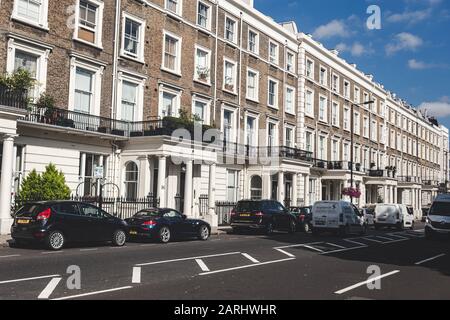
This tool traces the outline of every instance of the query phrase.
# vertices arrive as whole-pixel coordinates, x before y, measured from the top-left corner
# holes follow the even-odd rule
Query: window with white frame
[[[285,125],[285,129],[284,144],[286,147],[293,148],[295,143],[294,128],[291,126]]]
[[[366,117],[364,117],[363,120],[363,136],[367,138],[369,137],[369,119]]]
[[[285,102],[285,112],[293,114],[295,113],[294,107],[295,97],[295,89],[291,87],[287,86],[286,85]]]
[[[326,122],[328,121],[328,116],[327,118],[328,110],[328,101],[326,97],[321,96],[319,99],[319,121]]]
[[[182,0],[165,0],[165,9],[171,12],[176,14],[181,15],[182,9]]]
[[[378,113],[378,100],[375,98],[371,99],[373,100],[373,103],[370,104],[371,110],[374,113]]]
[[[225,144],[230,143],[235,143],[236,141],[237,136],[236,113],[236,109],[231,107],[226,106],[222,108],[222,126],[223,140]]]
[[[314,64],[313,60],[307,59],[306,62],[306,76],[309,78],[314,79]]]
[[[163,69],[173,72],[177,73],[181,73],[181,38],[172,35],[165,32],[164,35],[164,41],[163,64]]]
[[[363,102],[368,102],[369,100],[369,94],[365,92],[363,94]],[[367,107],[369,106],[365,105],[366,108],[369,108]]]
[[[257,118],[253,116],[247,116],[246,119],[246,140],[245,142],[247,146],[253,146],[253,147],[257,146]]]
[[[224,87],[223,89],[230,92],[235,93],[237,88],[237,70],[236,63],[233,61],[229,60],[225,60],[224,63]]]
[[[197,25],[209,30],[211,29],[211,17],[210,19],[211,11],[211,7],[205,3],[201,1],[198,1],[197,21]]]
[[[319,136],[318,149],[318,156],[320,160],[328,160],[327,151],[327,140],[326,136],[321,135]]]
[[[311,89],[306,89],[305,96],[305,113],[310,116],[314,116],[314,91],[310,90]]]
[[[354,99],[355,103],[360,103],[360,89],[357,87],[355,87],[354,90]]]
[[[278,65],[279,63],[279,45],[272,41],[269,41],[269,59],[270,63]]]
[[[118,96],[118,100],[120,106],[117,111],[117,119],[125,121],[134,122],[142,121],[143,115],[143,106],[144,88],[145,78],[138,78],[133,75],[129,75],[119,71]]]
[[[339,76],[335,74],[333,74],[332,79],[332,90],[337,93],[339,93],[340,88],[339,87]]]
[[[225,39],[231,42],[236,43],[237,41],[237,21],[229,17],[226,17],[225,22]]]
[[[75,34],[74,38],[77,40],[94,45],[98,47],[102,47],[102,34],[103,12],[104,5],[103,1],[95,0],[78,0],[78,5],[77,9],[78,17],[76,21]]]
[[[306,151],[311,152],[313,152],[314,148],[314,136],[313,132],[307,131],[306,130],[305,137],[305,145]]]
[[[332,161],[338,161],[340,160],[339,153],[339,141],[334,139],[333,138],[332,143]]]
[[[124,13],[123,24],[122,55],[136,59],[140,61],[144,61],[144,39],[145,25],[145,21],[140,19],[136,18]]]
[[[381,123],[380,126],[380,143],[385,144],[385,128]]]
[[[376,121],[374,120],[372,120],[372,125],[370,129],[371,135],[371,140],[376,141],[377,141],[378,133],[378,126]]]
[[[354,146],[354,159],[355,163],[361,163],[361,155],[360,150],[361,150],[360,146]],[[349,160],[352,161],[353,163],[353,160]]]
[[[319,79],[319,83],[323,86],[326,86],[328,82],[327,77],[328,72],[326,68],[324,67],[320,67]]]
[[[401,151],[402,146],[402,142],[401,135],[400,133],[397,133],[397,139],[396,144],[397,150]]]
[[[159,96],[159,117],[162,118],[169,116],[172,117],[178,117],[180,112],[181,104],[180,99],[181,101],[181,91],[164,86],[161,86]]]
[[[350,144],[346,142],[343,145],[343,161],[350,161]]]
[[[232,202],[236,202],[238,199],[238,171],[234,170],[227,170],[227,201]]]
[[[84,69],[80,67],[77,67],[75,73],[75,88],[74,111],[79,112],[90,114],[92,109],[93,102],[94,86],[94,81],[95,73],[89,70]]]
[[[205,99],[197,97],[193,97],[193,108],[192,112],[196,121],[198,121],[204,124],[209,124],[210,122],[209,117],[210,111],[209,113],[210,100]]]
[[[269,107],[276,108],[278,108],[278,81],[277,81],[273,79],[269,79],[268,82],[268,103]]]
[[[12,18],[18,20],[38,26],[42,28],[48,28],[48,0],[14,0],[14,5],[12,14]]]
[[[339,115],[339,104],[335,102],[332,102],[332,125],[336,127],[339,127],[340,118]]]
[[[125,177],[124,181],[125,189],[125,197],[128,199],[136,199],[138,194],[138,181],[139,173],[137,164],[131,161],[125,165]]]
[[[210,82],[210,76],[211,56],[211,51],[198,46],[196,46],[195,55],[195,74],[194,79],[197,80],[208,83]]]
[[[346,81],[344,81],[344,97],[348,99],[350,99],[350,82]]]
[[[286,71],[294,73],[295,71],[295,56],[293,52],[287,51],[286,58]]]
[[[259,73],[256,71],[249,69],[247,71],[247,99],[253,100],[254,101],[258,101],[259,93]]]
[[[361,122],[360,114],[357,112],[355,112],[354,115],[354,133],[358,135],[360,135],[360,120]]]
[[[269,149],[271,149],[278,146],[278,136],[277,132],[278,130],[278,126],[277,122],[272,121],[268,121],[267,126],[267,145]]]
[[[351,121],[350,116],[350,109],[347,107],[344,108],[343,117],[343,126],[344,130],[350,131],[351,127],[350,126]]]
[[[255,54],[259,54],[259,34],[256,32],[252,30],[249,30],[248,35],[248,50],[253,53]]]

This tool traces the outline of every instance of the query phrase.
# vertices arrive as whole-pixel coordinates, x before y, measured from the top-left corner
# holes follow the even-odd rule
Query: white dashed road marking
[[[400,272],[399,270],[396,270],[389,273],[375,277],[370,279],[356,284],[351,286],[335,292],[335,294],[341,295],[342,294],[360,287],[381,279],[396,274]]]
[[[47,285],[37,298],[40,299],[48,299],[55,289],[59,283],[62,279],[63,278],[53,278]]]
[[[209,272],[210,270],[203,261],[204,260],[199,259],[195,259],[195,260],[199,266],[202,270],[204,272]]]
[[[133,267],[132,279],[132,283],[136,284],[137,283],[141,283],[141,267]]]
[[[202,273],[198,274],[201,276],[214,274],[226,272],[243,269],[260,266],[278,263],[294,260],[296,259],[294,258],[288,258],[284,259],[272,261],[271,261],[249,265],[245,265],[243,266],[225,269],[207,272]]]
[[[260,263],[259,261],[248,254],[246,253],[242,253],[242,255],[254,263]]]
[[[240,252],[231,252],[229,253],[219,254],[202,256],[177,259],[168,260],[152,262],[148,263],[136,264],[136,266],[144,266],[160,264],[168,263],[172,262],[176,262],[192,260],[199,259],[224,256],[233,255],[237,255],[242,253]]]
[[[441,254],[436,256],[420,261],[415,263],[415,265],[420,265],[425,263],[428,262],[435,260],[444,256],[445,256],[445,254]]]
[[[288,252],[281,249],[274,249],[292,258],[296,258],[294,257],[296,256]]]
[[[59,275],[57,274],[55,275],[50,275],[34,277],[18,279],[8,280],[4,281],[0,281],[0,284],[2,284],[18,282],[28,281],[41,279],[50,278],[59,277]]]
[[[4,258],[19,257],[21,255],[18,254],[14,254],[16,255],[10,255],[0,256],[0,260],[2,258]]]
[[[87,293],[77,295],[69,296],[53,299],[51,300],[65,300],[83,297],[88,296],[96,295],[106,293],[123,290],[134,288],[131,286],[125,286],[127,287],[123,287],[105,290]]]

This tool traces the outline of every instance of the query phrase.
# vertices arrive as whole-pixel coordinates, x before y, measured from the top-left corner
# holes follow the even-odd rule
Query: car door
[[[291,216],[288,210],[280,203],[275,201],[273,204],[274,208],[274,213],[275,213],[274,217],[276,221],[276,226],[275,226],[277,229],[288,230],[290,223]]]
[[[85,235],[84,230],[89,227],[87,219],[81,217],[77,203],[69,202],[59,203],[51,207],[57,213],[58,217],[58,225],[55,225],[55,227],[61,230],[65,235],[69,241],[85,241]]]
[[[85,235],[86,241],[104,241],[109,239],[105,239],[105,232],[103,220],[101,212],[99,208],[89,204],[81,203],[79,205],[79,209],[81,217],[85,220],[86,227],[84,231],[83,231]]]
[[[171,209],[169,210],[168,210],[163,214],[163,218],[167,220],[169,222],[170,228],[174,236],[179,237],[187,237],[191,231],[191,227],[189,223],[188,219],[184,219],[182,214],[175,210]]]

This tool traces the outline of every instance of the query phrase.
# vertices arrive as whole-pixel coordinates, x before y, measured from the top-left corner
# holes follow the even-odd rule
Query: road
[[[301,233],[291,234],[279,233],[269,237],[252,233],[239,235],[229,234],[214,236],[207,242],[191,241],[174,242],[166,245],[155,243],[128,243],[125,247],[117,248],[106,245],[93,244],[88,246],[67,248],[58,252],[50,252],[38,247],[26,248],[0,248],[0,299],[99,299],[226,300],[230,299],[261,300],[338,299],[450,299],[450,247],[448,241],[425,241],[422,226],[418,224],[415,231],[370,230],[368,235],[341,238],[330,235],[315,236]],[[78,266],[80,271],[80,289],[69,289],[68,283],[76,286],[76,273],[66,271],[71,266]],[[380,285],[370,289],[366,283]],[[376,274],[368,273],[369,267],[375,270]]]

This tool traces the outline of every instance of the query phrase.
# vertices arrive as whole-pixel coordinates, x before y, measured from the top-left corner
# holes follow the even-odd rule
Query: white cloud
[[[372,50],[365,47],[365,46],[358,42],[354,42],[351,46],[348,45],[344,43],[341,43],[336,46],[336,49],[341,52],[350,52],[351,55],[355,57],[359,57],[363,55],[364,54],[368,54],[372,52]]]
[[[391,23],[400,23],[405,22],[411,24],[413,24],[427,19],[431,17],[432,17],[432,10],[433,9],[429,8],[428,9],[413,11],[406,11],[402,13],[393,14],[387,17],[387,21]]]
[[[423,70],[427,69],[440,68],[445,69],[449,68],[449,66],[445,64],[426,63],[426,62],[415,60],[417,59],[410,59],[408,62],[408,67],[413,70]]]
[[[389,55],[395,54],[396,52],[406,50],[415,50],[423,45],[423,40],[419,37],[409,33],[404,32],[396,35],[394,37],[393,41],[387,45],[386,46],[386,53]]]
[[[324,39],[334,37],[347,37],[351,34],[347,27],[345,22],[341,20],[333,20],[328,23],[324,25],[320,26],[313,32],[313,36],[318,39]]]
[[[450,116],[450,101],[449,97],[442,97],[439,101],[431,102],[423,102],[419,107],[420,110],[422,110],[426,111],[429,116],[442,117],[446,117]]]

